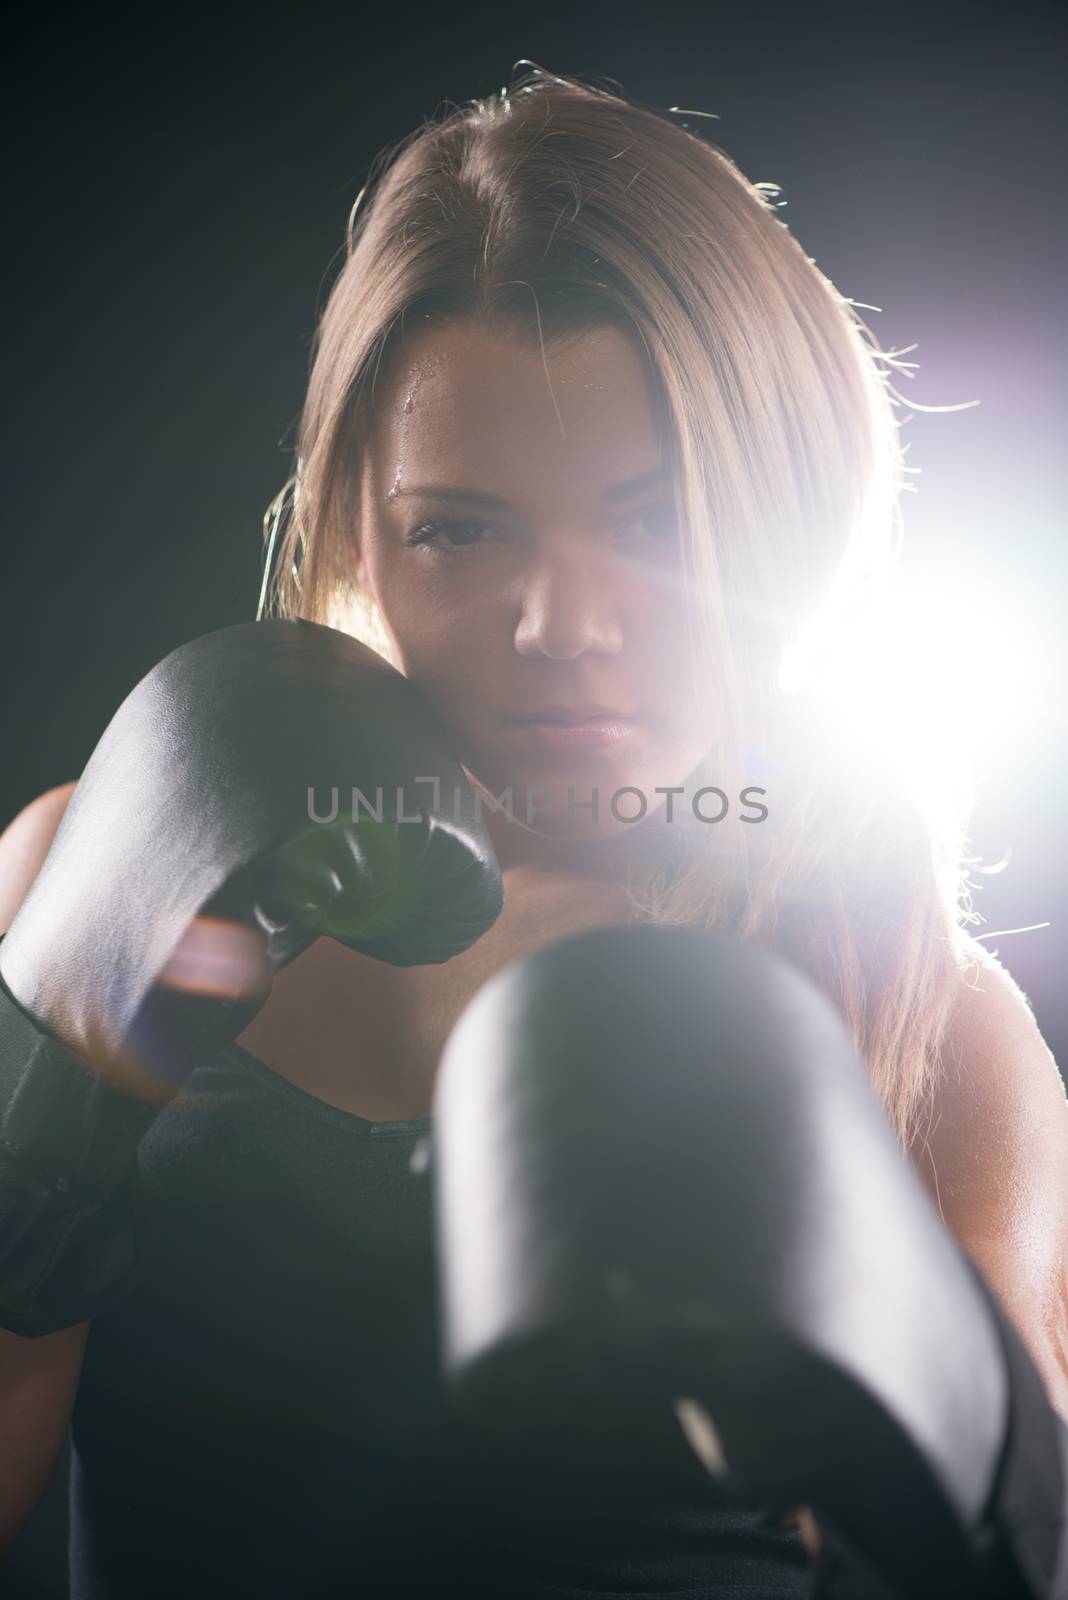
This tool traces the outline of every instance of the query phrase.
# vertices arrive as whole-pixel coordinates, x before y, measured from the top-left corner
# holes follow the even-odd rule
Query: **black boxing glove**
[[[455,1401],[484,1426],[553,1437],[576,1427],[608,1433],[609,1419],[669,1404],[726,1497],[781,1513],[808,1503],[824,1535],[820,1593],[858,1600],[1061,1600],[1068,1577],[1064,1430],[1007,1318],[944,1226],[896,1141],[839,1014],[809,980],[766,948],[684,928],[631,927],[595,931],[550,947],[499,972],[471,1001],[447,1040],[437,1080],[432,1158],[446,1372]]]
[[[22,1333],[43,1333],[95,1314],[124,1283],[136,1256],[136,1208],[120,1190],[144,1128],[195,1065],[238,1034],[266,1000],[274,974],[322,934],[395,965],[441,963],[473,943],[495,921],[503,902],[500,873],[473,794],[429,703],[403,675],[347,633],[299,620],[259,622],[219,630],[178,648],[157,665],[123,701],[86,765],[42,868],[0,946],[0,1325]]]

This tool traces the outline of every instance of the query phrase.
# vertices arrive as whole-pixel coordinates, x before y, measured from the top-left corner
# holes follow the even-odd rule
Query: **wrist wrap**
[[[136,1148],[162,1106],[119,1093],[23,1011],[0,978],[0,1326],[26,1336],[45,1334],[94,1316],[120,1298],[132,1282],[144,1226],[138,1202]]]

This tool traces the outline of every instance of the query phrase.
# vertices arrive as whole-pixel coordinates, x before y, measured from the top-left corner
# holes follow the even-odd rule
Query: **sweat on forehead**
[[[367,464],[379,495],[389,496],[411,482],[484,481],[489,477],[528,473],[537,478],[549,473],[589,484],[613,483],[639,468],[654,466],[659,454],[656,406],[648,371],[635,342],[612,327],[597,328],[542,349],[512,330],[460,323],[423,329],[407,338],[375,386],[375,405],[368,438]]]

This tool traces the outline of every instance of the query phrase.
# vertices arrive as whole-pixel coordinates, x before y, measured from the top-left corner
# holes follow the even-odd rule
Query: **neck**
[[[560,875],[624,882],[630,871],[655,870],[666,862],[678,830],[667,825],[658,813],[613,834],[547,834],[487,809],[483,810],[483,820],[503,874],[521,871],[525,874]]]

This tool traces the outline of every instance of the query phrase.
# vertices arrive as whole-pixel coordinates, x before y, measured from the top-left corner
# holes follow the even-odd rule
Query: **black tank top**
[[[378,1600],[385,1596],[481,1600],[604,1600],[608,1597],[801,1597],[810,1594],[811,1568],[799,1534],[724,1503],[668,1410],[617,1440],[504,1441],[480,1434],[449,1407],[439,1376],[430,1184],[417,1159],[431,1119],[372,1123],[308,1095],[235,1044],[195,1071],[139,1145],[136,1191],[150,1241],[136,1286],[118,1306],[93,1321],[72,1422],[71,1535],[72,1600]]]

